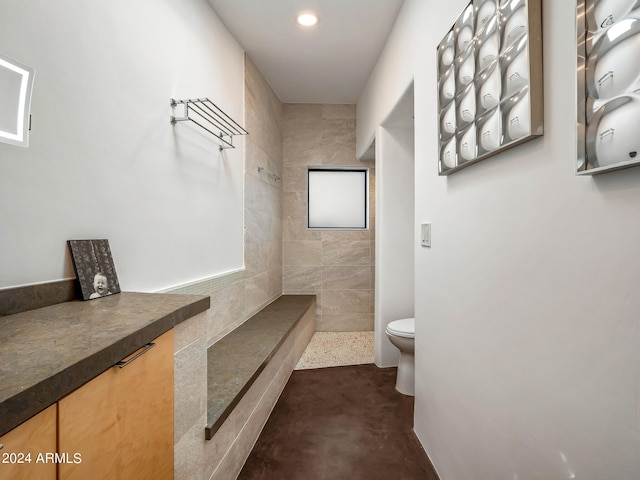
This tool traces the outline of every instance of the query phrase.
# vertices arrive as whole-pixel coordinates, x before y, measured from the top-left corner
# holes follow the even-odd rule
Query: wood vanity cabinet
[[[56,451],[56,405],[52,405],[46,409],[7,433],[0,438],[0,480],[56,480],[56,465],[53,460],[52,456]]]
[[[58,402],[58,451],[68,456],[70,462],[58,463],[58,479],[63,480],[108,480],[149,479],[160,480],[173,478],[173,361],[173,329],[151,342],[156,345],[144,352],[144,347],[119,363],[130,361],[123,366],[114,366]]]

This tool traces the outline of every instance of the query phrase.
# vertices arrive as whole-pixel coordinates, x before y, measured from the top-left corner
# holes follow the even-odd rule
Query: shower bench
[[[282,295],[207,349],[207,367],[208,379],[206,439],[228,443],[232,437],[229,453],[233,448],[248,448],[248,452],[237,452],[238,458],[247,456],[296,364],[314,332],[315,326],[315,295]],[[248,435],[241,441],[237,441],[243,435]],[[221,445],[222,453],[227,449]]]

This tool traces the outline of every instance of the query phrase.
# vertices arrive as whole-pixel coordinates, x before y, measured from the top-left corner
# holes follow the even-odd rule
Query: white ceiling
[[[208,0],[218,15],[245,50],[274,90],[283,103],[310,103],[355,104],[380,54],[404,0]],[[318,15],[319,21],[316,26],[305,29],[296,23],[297,14],[304,11],[312,11]]]

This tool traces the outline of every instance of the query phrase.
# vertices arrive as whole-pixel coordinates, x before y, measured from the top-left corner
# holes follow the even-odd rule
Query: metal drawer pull
[[[114,365],[120,368],[123,368],[141,356],[156,345],[156,344],[152,342],[147,344],[146,344],[138,353],[129,359],[125,361],[126,360],[122,360],[118,362]]]

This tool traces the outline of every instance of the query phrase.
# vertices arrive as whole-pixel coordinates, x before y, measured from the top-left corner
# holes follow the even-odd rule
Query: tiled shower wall
[[[247,277],[252,279],[247,285],[249,302],[256,307],[276,298],[282,294],[282,203],[281,199],[282,183],[282,104],[249,57],[245,55],[245,116],[246,128],[250,133],[246,138],[245,179],[245,263]]]
[[[355,152],[355,134],[356,118],[355,105],[287,104],[283,104],[283,187],[282,194],[283,216],[283,294],[317,294],[316,331],[373,331],[374,279],[374,197],[375,172],[373,162],[362,162],[357,160]],[[319,166],[354,167],[366,167],[370,169],[369,230],[308,230],[307,225],[307,168]]]

